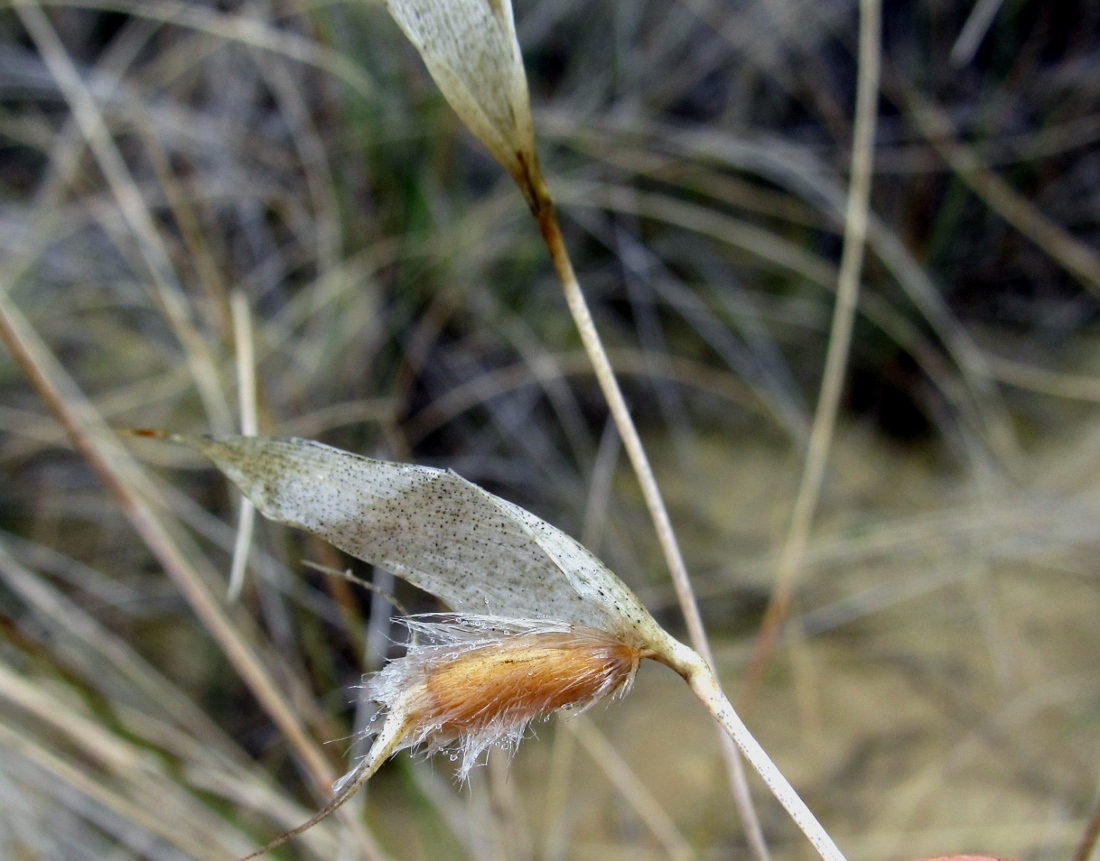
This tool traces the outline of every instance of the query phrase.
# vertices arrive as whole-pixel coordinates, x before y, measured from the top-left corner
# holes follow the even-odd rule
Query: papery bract
[[[532,196],[542,181],[538,169],[526,77],[515,30],[511,0],[386,0],[389,11],[418,51],[444,96],[463,121],[510,173],[533,206]]]
[[[609,632],[662,656],[680,646],[653,619],[633,592],[594,555],[568,535],[525,510],[486,491],[449,470],[369,459],[312,441],[258,437],[179,437],[172,437],[209,457],[229,477],[266,517],[311,532],[353,556],[380,566],[438,597],[453,611],[508,618],[553,619]]]

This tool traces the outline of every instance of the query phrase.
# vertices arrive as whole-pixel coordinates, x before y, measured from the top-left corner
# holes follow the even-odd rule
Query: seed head
[[[412,645],[405,656],[391,662],[367,684],[368,695],[387,710],[386,721],[407,725],[404,738],[394,749],[423,745],[428,753],[448,750],[462,754],[459,776],[464,779],[487,747],[494,745],[514,749],[532,720],[566,708],[577,714],[612,693],[625,693],[632,683],[644,650],[600,629],[549,620],[506,619],[484,616],[464,615],[440,620],[405,619],[407,627],[431,642]]]
[[[366,684],[369,696],[382,705],[385,717],[368,755],[334,788],[334,798],[310,820],[254,853],[260,854],[321,821],[345,802],[395,751],[421,746],[430,753],[446,749],[462,757],[459,774],[463,779],[489,746],[516,747],[531,721],[560,710],[582,711],[605,697],[628,690],[642,658],[655,658],[682,672],[691,653],[658,625],[634,593],[590,552],[556,527],[446,470],[368,459],[314,442],[295,439],[172,436],[210,458],[266,517],[313,533],[355,557],[384,568],[441,599],[454,614],[404,620],[417,639],[402,658],[392,661]]]

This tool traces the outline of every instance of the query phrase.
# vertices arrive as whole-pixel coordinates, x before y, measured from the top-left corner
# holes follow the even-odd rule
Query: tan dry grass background
[[[380,6],[155,3],[0,7],[0,280],[6,321],[25,321],[109,426],[229,431],[239,422],[229,291],[245,296],[255,332],[261,430],[314,437],[368,454],[450,466],[584,538],[676,630],[680,624],[660,554],[521,198],[455,121]],[[868,253],[844,404],[788,627],[746,719],[853,861],[975,851],[1028,859],[1069,859],[1100,789],[1097,412],[1096,267],[1096,8],[1003,2],[972,60],[956,69],[948,58],[974,7],[966,3],[886,3],[883,84]],[[839,258],[855,75],[855,3],[782,0],[717,4],[518,3],[543,158],[579,272],[656,463],[730,694],[738,694],[789,520],[823,361]],[[109,455],[182,553],[174,582],[64,435],[21,369],[3,355],[0,377],[0,858],[232,858],[303,818],[321,801],[315,784],[347,767],[350,734],[367,719],[351,688],[391,636],[382,604],[303,567],[302,559],[346,565],[320,544],[259,524],[242,605],[222,610],[237,503],[199,462],[153,443],[131,444],[147,472]],[[397,759],[369,790],[364,816],[392,858],[747,858],[709,720],[670,671],[650,666],[631,696],[591,716],[612,748],[545,724],[515,760],[479,770],[468,790],[452,784],[450,762]],[[328,821],[281,857],[361,857],[364,836],[349,821]],[[810,857],[785,816],[754,783],[767,838],[777,859]],[[173,584],[203,582],[230,623],[218,641]]]

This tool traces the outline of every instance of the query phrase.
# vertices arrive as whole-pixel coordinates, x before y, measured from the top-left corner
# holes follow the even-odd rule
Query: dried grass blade
[[[152,492],[137,466],[84,395],[0,286],[0,338],[64,428],[75,447],[104,483],[134,527],[193,608],[254,695],[286,737],[319,789],[327,789],[336,775],[323,752],[306,733],[290,706],[249,644],[217,602],[192,560],[203,558],[196,552],[188,555],[161,516],[146,500]],[[370,858],[382,857],[362,823],[352,820],[352,825],[363,838],[361,842]]]
[[[70,107],[74,117],[110,188],[120,212],[137,243],[138,249],[155,289],[155,295],[164,316],[173,328],[192,373],[192,378],[213,427],[231,428],[229,406],[219,382],[216,362],[206,342],[195,327],[166,248],[142,195],[109,131],[105,120],[91,92],[81,78],[55,29],[38,3],[24,0],[14,6],[19,18],[33,38],[46,65]]]
[[[247,297],[240,290],[234,290],[230,297],[230,308],[232,317],[238,379],[238,393],[241,433],[247,436],[258,433],[257,400],[254,344]],[[234,545],[228,591],[228,598],[231,603],[238,599],[244,584],[255,520],[255,508],[245,496],[240,499],[237,534]]]
[[[958,141],[951,120],[944,111],[906,82],[900,82],[899,87],[920,133],[927,139],[964,183],[1004,220],[1039,247],[1096,297],[1100,297],[1100,254],[1076,238],[1018,193],[1003,179],[985,166],[971,148]]]
[[[756,647],[743,684],[745,702],[751,703],[755,696],[793,595],[797,576],[808,544],[810,530],[819,499],[841,398],[858,301],[860,280],[868,231],[874,143],[878,106],[881,57],[881,0],[860,0],[860,43],[856,115],[843,249],[830,336],[819,395],[805,460],[787,532],[781,552],[772,593],[762,624]]]
[[[161,838],[190,856],[208,861],[224,861],[224,847],[198,845],[194,835],[181,832],[169,817],[157,815],[149,810],[146,805],[134,802],[94,778],[82,770],[65,761],[18,730],[0,720],[0,742],[7,751],[14,753],[47,772],[61,784],[70,787],[148,834]]]

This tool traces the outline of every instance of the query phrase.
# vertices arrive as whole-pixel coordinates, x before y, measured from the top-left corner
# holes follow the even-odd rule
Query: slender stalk
[[[679,545],[646,452],[630,413],[568,255],[554,207],[551,203],[540,215],[539,223],[579,334],[641,487],[646,504],[656,529],[659,542],[672,574],[674,586],[683,611],[692,645],[710,661],[709,644]]]
[[[241,434],[247,436],[258,434],[258,418],[254,345],[247,298],[241,291],[235,290],[231,292],[230,302],[236,357]],[[238,528],[232,556],[232,562],[228,590],[228,599],[231,604],[238,600],[244,584],[255,521],[255,508],[249,499],[242,495],[240,499],[238,518]]]
[[[679,545],[650,463],[571,263],[551,196],[536,167],[533,180],[529,174],[526,186],[521,184],[548,249],[573,319],[639,483],[662,549],[685,620],[692,645],[710,667],[714,666],[713,656]],[[770,861],[770,856],[752,801],[743,765],[729,737],[721,732],[720,738],[733,796],[745,829],[747,839],[758,861]]]
[[[788,611],[819,499],[828,455],[832,442],[850,348],[869,221],[869,205],[880,76],[881,0],[861,0],[859,59],[856,112],[843,250],[833,317],[824,371],[805,461],[788,530],[780,555],[775,582],[743,687],[742,704],[751,703],[755,698],[783,621]]]
[[[709,667],[701,661],[684,676],[694,692],[707,706],[803,833],[825,861],[845,861],[844,855],[797,793],[751,734],[726,697]]]

